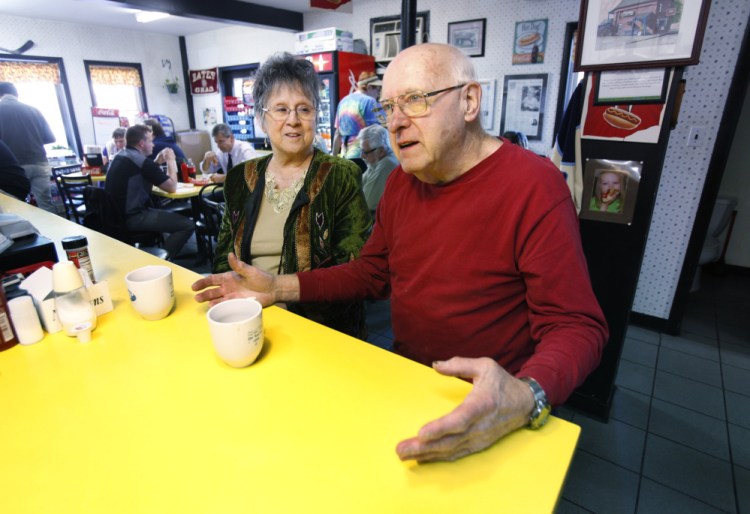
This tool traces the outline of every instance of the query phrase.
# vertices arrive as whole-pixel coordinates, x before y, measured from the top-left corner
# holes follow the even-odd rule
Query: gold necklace
[[[272,172],[267,171],[265,181],[265,196],[273,208],[274,212],[278,214],[286,210],[288,205],[292,202],[302,188],[306,174],[305,172],[289,186],[281,191],[277,187],[275,176]]]

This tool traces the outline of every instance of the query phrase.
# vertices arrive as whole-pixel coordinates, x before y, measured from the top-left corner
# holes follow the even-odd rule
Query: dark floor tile
[[[726,422],[715,418],[698,413],[658,399],[653,399],[651,407],[651,413],[649,427],[649,432],[700,451],[728,461],[729,457],[729,442],[727,436]]]
[[[654,344],[649,343],[628,337],[626,337],[624,341],[621,356],[621,358],[644,366],[655,367],[658,351],[658,346]]]
[[[681,329],[682,331],[703,336],[715,338],[717,337],[717,327],[715,321],[698,318],[693,318],[685,317],[682,322]]]
[[[721,341],[720,348],[721,361],[723,364],[727,364],[744,369],[750,370],[750,343],[738,344]]]
[[[739,466],[734,466],[735,481],[735,485],[737,492],[737,498],[739,506],[739,512],[745,514],[750,512],[750,469],[746,469]]]
[[[652,434],[648,434],[643,470],[643,476],[684,494],[698,499],[720,509],[730,512],[735,512],[735,499],[732,481],[732,472],[729,462],[707,455],[682,445],[667,440]],[[677,510],[669,512],[680,512]]]
[[[705,514],[720,513],[724,511],[715,508],[697,499],[648,479],[644,478],[641,482],[636,514],[663,514],[668,513],[691,514]]]
[[[638,364],[625,360],[620,360],[616,377],[615,384],[619,387],[626,388],[647,395],[651,395],[653,387],[654,368]]]
[[[611,420],[605,423],[582,416],[578,416],[575,421],[582,429],[578,444],[578,448],[635,472],[640,472],[646,433],[642,430],[616,420]]]
[[[564,405],[557,407],[553,409],[553,415],[571,422],[573,421],[576,415],[576,410],[569,408]]]
[[[654,397],[719,419],[726,419],[722,394],[722,389],[682,377],[661,371],[657,371],[654,389]]]
[[[661,341],[661,347],[675,350],[690,354],[699,357],[710,359],[715,361],[719,361],[719,354],[718,343],[716,337],[709,337],[688,333],[684,333],[680,336],[673,336],[662,334]]]
[[[629,325],[627,330],[626,337],[635,339],[653,344],[659,344],[660,334],[656,332],[643,328],[632,325]]]
[[[612,514],[632,514],[635,510],[635,504],[639,479],[638,474],[634,473],[584,451],[578,450],[575,455],[563,491],[562,497],[576,505],[593,512]]]
[[[618,420],[644,430],[648,427],[650,396],[625,388],[617,387],[614,393],[610,413],[610,418]]]
[[[750,370],[723,364],[722,369],[725,391],[730,391],[748,396],[750,396]]]
[[[593,512],[577,505],[561,497],[555,510],[555,514],[588,514]]]
[[[719,338],[722,342],[726,342],[738,344],[750,344],[750,332],[747,328],[733,325],[721,325],[719,328]]]
[[[750,397],[729,391],[725,391],[725,396],[727,412],[727,422],[735,424],[750,429]]]
[[[721,369],[718,362],[667,348],[660,348],[657,369],[708,384],[717,387],[722,387]]]
[[[750,429],[729,423],[728,425],[731,450],[733,463],[744,467],[745,468],[750,469]],[[747,487],[750,487],[750,482],[748,482]]]

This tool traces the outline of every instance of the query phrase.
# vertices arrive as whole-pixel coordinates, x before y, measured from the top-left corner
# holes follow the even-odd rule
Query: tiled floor
[[[722,512],[750,514],[750,276],[715,276],[704,274],[701,290],[691,294],[680,337],[675,337],[631,326],[623,347],[609,423],[603,423],[564,407],[557,414],[581,426],[582,432],[557,513],[677,513],[681,514]],[[390,321],[390,305],[386,302],[367,302],[368,340],[373,344],[390,350],[393,338]],[[195,266],[188,260],[177,259],[177,263],[203,273],[209,271],[206,264]],[[192,242],[185,252],[195,249]]]
[[[715,512],[750,513],[750,277],[718,277],[704,274],[702,289],[691,296],[681,336],[675,337],[631,326],[622,353],[610,419],[606,424],[563,407],[558,414],[582,427],[582,433],[557,513],[711,513]],[[393,338],[388,302],[368,303],[369,342],[389,349]]]

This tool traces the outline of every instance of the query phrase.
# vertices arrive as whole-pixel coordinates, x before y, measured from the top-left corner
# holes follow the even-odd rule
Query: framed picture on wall
[[[512,65],[521,64],[536,64],[544,62],[545,50],[546,45],[548,20],[545,19],[517,22],[515,27],[514,38],[514,45],[512,61]]]
[[[484,57],[485,47],[486,18],[479,19],[448,23],[448,43],[460,49],[467,55],[471,57]]]
[[[548,74],[530,74],[528,75],[506,75],[504,81],[500,134],[509,131],[523,132],[529,140],[542,140]]]
[[[628,224],[632,222],[643,163],[639,161],[620,161],[604,159],[586,159],[584,171],[584,185],[580,218],[623,224]]]
[[[581,0],[579,36],[575,59],[575,71],[694,65],[698,63],[711,0],[658,0],[640,3],[626,2],[609,3],[599,0]]]
[[[478,79],[482,89],[481,112],[481,119],[483,128],[489,131],[494,127],[495,105],[495,101],[496,79]]]

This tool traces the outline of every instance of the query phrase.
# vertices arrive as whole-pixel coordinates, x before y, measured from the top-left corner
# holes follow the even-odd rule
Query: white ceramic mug
[[[253,298],[227,300],[210,308],[207,314],[213,345],[218,356],[227,364],[233,367],[239,368],[247,366],[254,362],[262,350],[264,339],[264,335],[261,304]]]
[[[136,311],[146,320],[161,320],[169,314],[175,303],[174,287],[171,268],[163,265],[149,265],[130,272],[125,276],[125,280],[131,302]]]

